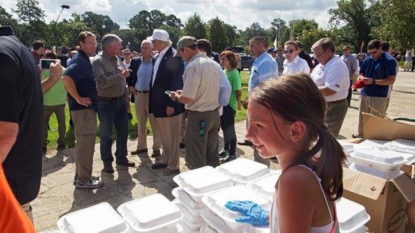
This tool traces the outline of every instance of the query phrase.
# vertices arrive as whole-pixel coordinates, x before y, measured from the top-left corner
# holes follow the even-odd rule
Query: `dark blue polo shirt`
[[[72,78],[76,86],[77,91],[80,97],[87,97],[91,99],[92,103],[91,105],[87,107],[82,105],[79,105],[73,97],[69,94],[69,107],[71,111],[90,109],[97,111],[98,107],[98,96],[96,88],[96,84],[95,79],[90,61],[88,56],[81,49],[72,59],[70,63],[64,74]]]
[[[360,68],[360,73],[365,77],[376,79],[384,79],[390,76],[396,76],[396,62],[393,57],[388,54],[384,52],[379,58],[375,60],[369,56],[364,59]],[[361,95],[375,97],[388,97],[389,86],[379,85],[369,85],[364,87],[361,91]]]

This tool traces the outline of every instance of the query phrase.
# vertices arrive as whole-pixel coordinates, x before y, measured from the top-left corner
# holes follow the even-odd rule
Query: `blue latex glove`
[[[241,213],[245,215],[237,218],[234,220],[237,222],[247,223],[253,225],[267,225],[268,223],[267,221],[268,211],[263,209],[257,204],[251,201],[228,201],[225,205],[225,207],[233,211],[236,211]]]

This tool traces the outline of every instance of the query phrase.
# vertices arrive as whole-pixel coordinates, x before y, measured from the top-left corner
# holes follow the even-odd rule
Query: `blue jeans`
[[[112,154],[111,148],[113,139],[112,138],[112,126],[114,125],[117,132],[116,141],[116,153],[115,151],[116,160],[123,160],[127,155],[128,122],[127,114],[127,110],[125,100],[121,99],[123,100],[99,101],[98,113],[100,124],[100,144],[101,158],[104,163],[110,163],[114,160]]]

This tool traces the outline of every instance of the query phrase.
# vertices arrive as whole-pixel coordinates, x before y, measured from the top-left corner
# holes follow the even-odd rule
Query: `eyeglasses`
[[[323,52],[322,52],[318,55],[315,56],[315,58],[319,58],[328,50],[323,50]]]
[[[344,49],[343,50],[343,51],[347,51],[349,49],[346,48]]]
[[[124,55],[131,55],[131,53],[124,53]]]
[[[294,52],[294,49],[289,49],[291,50],[284,50],[284,53],[289,53],[290,54]]]

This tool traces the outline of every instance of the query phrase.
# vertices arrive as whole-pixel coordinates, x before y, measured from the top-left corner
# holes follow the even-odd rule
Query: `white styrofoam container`
[[[57,223],[61,233],[110,233],[115,232],[126,233],[130,232],[129,227],[125,220],[115,211],[111,205],[106,202],[104,202],[96,205],[79,210],[65,215],[60,218]]]
[[[208,225],[203,225],[200,230],[200,233],[219,233],[214,229],[213,229]]]
[[[200,217],[194,217],[187,208],[182,205],[178,200],[173,201],[174,205],[175,203],[179,208],[183,215],[182,223],[183,221],[186,225],[187,223],[188,228],[194,231],[199,230],[206,222]]]
[[[201,216],[208,224],[208,225],[219,233],[239,233],[243,231],[243,228],[248,224],[243,224],[234,229],[229,227],[225,222],[225,221],[215,214],[208,209],[205,210],[201,212]]]
[[[196,202],[185,192],[179,187],[177,187],[172,190],[172,194],[182,205],[188,209],[190,214],[194,217],[200,217],[200,213],[202,210],[207,208],[205,204],[201,202]]]
[[[394,153],[390,153],[387,151],[383,151],[375,149],[364,149],[362,150],[358,150],[354,151],[351,155],[353,157],[353,161],[358,165],[374,168],[374,169],[387,172],[398,169],[406,162],[402,155],[399,155]]]
[[[210,166],[206,166],[193,170],[187,171],[175,176],[173,179],[182,189],[189,194],[191,198],[197,202],[201,202],[203,195],[216,190],[232,186],[232,181],[217,170]]]
[[[393,179],[399,176],[403,173],[401,170],[397,169],[390,171],[386,172],[377,170],[370,167],[367,167],[359,165],[355,163],[352,163],[349,167],[350,169],[365,173],[378,177],[385,179]]]
[[[415,153],[410,153],[402,152],[394,150],[388,150],[390,149],[384,151],[387,152],[391,154],[400,155],[398,156],[403,156],[403,157],[405,161],[404,163],[409,165],[414,163],[415,161]]]
[[[367,139],[362,142],[358,144],[355,145],[355,150],[360,149],[370,148],[384,150],[382,149],[386,149],[386,148],[385,144],[389,142],[390,141],[379,140]]]
[[[268,174],[269,170],[267,166],[263,164],[244,158],[238,158],[238,159],[228,162],[217,167],[216,168],[218,171],[224,174],[231,179],[234,184],[246,184],[251,181],[255,180]]]
[[[164,227],[172,226],[183,218],[183,214],[181,213],[179,208],[174,204],[170,202],[167,198],[162,195],[157,193],[149,196],[127,202],[119,206],[117,210],[120,213],[130,226],[133,231],[139,233],[151,233],[160,231]]]
[[[243,233],[270,233],[270,230],[268,225],[266,226],[257,226],[247,225],[245,228],[244,226]]]
[[[386,144],[386,147],[389,149],[397,151],[402,152],[408,153],[415,154],[415,141],[403,139],[397,139]]]
[[[254,181],[248,182],[247,187],[268,200],[271,202],[273,201],[273,195],[275,192],[275,186],[278,179],[281,174],[281,170],[271,170],[269,174],[265,176]]]
[[[235,229],[243,227],[245,223],[240,223],[235,221],[236,217],[243,216],[241,213],[227,209],[224,205],[229,201],[239,200],[246,201],[252,201],[260,206],[266,210],[270,210],[271,206],[271,202],[265,198],[257,194],[244,185],[238,185],[227,188],[219,190],[206,195],[202,198],[202,202],[214,213],[220,217],[231,229]]]
[[[364,225],[371,219],[367,212],[364,206],[357,203],[344,198],[341,198],[336,204],[337,216],[339,225],[339,229],[341,233],[361,233],[359,232],[365,233],[365,229]]]

